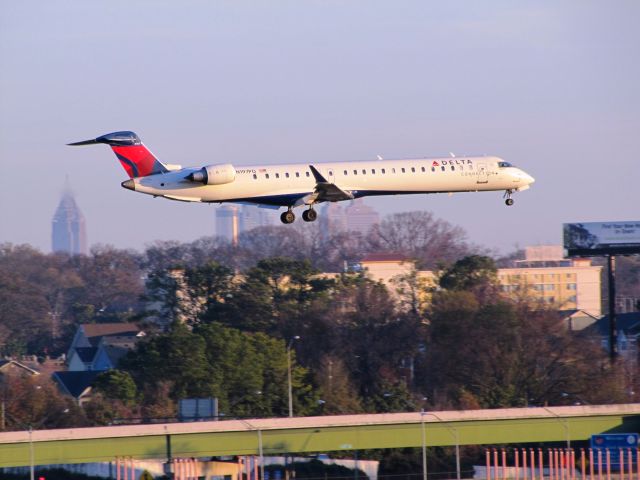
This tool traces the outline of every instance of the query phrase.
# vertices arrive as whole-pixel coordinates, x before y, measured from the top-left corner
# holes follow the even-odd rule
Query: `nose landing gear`
[[[505,193],[504,197],[506,197],[505,203],[507,206],[511,206],[514,204],[514,200],[511,197],[511,196],[513,192],[512,190],[506,190]]]

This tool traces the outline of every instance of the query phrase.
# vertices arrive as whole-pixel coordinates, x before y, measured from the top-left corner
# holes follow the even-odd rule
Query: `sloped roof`
[[[84,363],[88,363],[92,362],[94,358],[97,351],[97,347],[76,347],[75,352]]]
[[[5,371],[12,369],[20,370],[31,375],[39,375],[40,372],[22,363],[15,360],[7,359],[0,359],[0,372]]]
[[[94,371],[63,371],[59,372],[54,372],[53,377],[66,391],[76,399],[80,397],[93,382],[97,376],[104,372]]]
[[[119,361],[132,349],[116,346],[104,346],[103,349],[110,361],[113,366],[117,368]]]
[[[141,337],[136,334],[130,333],[126,333],[128,334],[120,335],[106,336],[101,338],[100,345],[127,347],[128,345],[135,346],[139,340],[140,341]]]
[[[618,330],[623,332],[636,333],[640,332],[640,312],[632,312],[630,313],[626,313],[616,314],[616,325]],[[587,329],[588,333],[593,334],[598,334],[606,337],[609,333],[609,316],[605,315]]]
[[[403,262],[408,260],[407,256],[397,253],[372,253],[365,256],[361,261],[362,262]]]
[[[106,336],[131,334],[136,335],[142,331],[133,323],[97,323],[95,324],[85,324],[81,325],[85,336],[87,337],[92,344],[101,337]]]

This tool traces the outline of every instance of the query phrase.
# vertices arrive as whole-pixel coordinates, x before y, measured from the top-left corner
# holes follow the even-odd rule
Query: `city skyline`
[[[633,59],[640,35],[635,26],[640,4],[625,0],[606,5],[595,2],[500,2],[448,4],[408,1],[401,8],[381,2],[270,4],[187,2],[186,6],[159,2],[150,13],[147,3],[72,4],[55,0],[35,9],[16,1],[0,5],[0,157],[4,175],[0,192],[0,242],[27,243],[47,252],[50,243],[49,222],[65,175],[73,182],[76,198],[92,222],[91,243],[141,249],[157,240],[191,241],[210,234],[214,206],[144,199],[119,187],[126,175],[107,149],[71,149],[64,144],[118,130],[135,130],[158,157],[167,163],[200,166],[217,163],[257,164],[403,158],[455,154],[495,154],[531,173],[537,180],[531,189],[517,196],[514,208],[505,208],[500,193],[401,196],[366,200],[382,215],[423,209],[465,230],[470,241],[505,254],[524,244],[560,243],[562,222],[636,220],[640,194],[635,184],[637,133],[640,126],[640,91],[634,86],[640,67]]]

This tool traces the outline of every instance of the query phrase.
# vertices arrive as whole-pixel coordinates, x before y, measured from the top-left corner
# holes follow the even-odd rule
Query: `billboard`
[[[625,222],[603,222],[573,223],[563,224],[564,247],[567,252],[568,256],[593,256],[621,254],[640,254],[640,221],[630,221]]]
[[[639,442],[639,433],[624,433],[622,434],[606,434],[592,435],[590,445],[594,452],[594,466],[598,468],[601,459],[603,468],[609,463],[611,470],[620,471],[621,464],[634,467],[637,463],[637,458]],[[607,460],[607,450],[608,452],[608,463]],[[628,467],[623,468],[628,470]]]

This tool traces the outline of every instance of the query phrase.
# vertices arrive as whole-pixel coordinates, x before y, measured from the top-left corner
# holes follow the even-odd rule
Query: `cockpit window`
[[[503,168],[509,167],[513,167],[513,165],[511,163],[502,161],[500,162],[498,162],[498,167]]]

